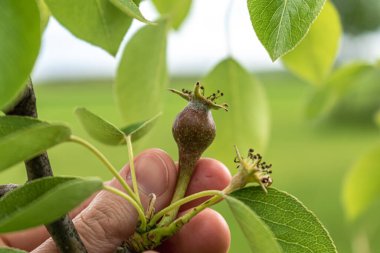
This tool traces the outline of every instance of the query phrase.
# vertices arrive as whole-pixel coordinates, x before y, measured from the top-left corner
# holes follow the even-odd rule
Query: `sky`
[[[208,72],[220,61],[229,56],[233,57],[251,71],[274,70],[284,69],[279,61],[273,63],[264,48],[260,43],[255,34],[251,24],[245,0],[193,0],[192,8],[189,15],[179,31],[170,32],[168,43],[168,64],[170,74],[175,76],[184,75],[193,75],[202,76]],[[83,79],[112,78],[115,74],[122,50],[128,40],[143,24],[135,19],[125,38],[116,59],[103,50],[75,37],[58,23],[55,19],[51,18],[44,34],[40,54],[32,76],[37,81],[64,79]],[[380,32],[360,39],[345,37],[341,49],[340,60],[348,60],[358,58],[374,60],[380,58],[380,47],[377,46],[380,40]],[[140,8],[143,14],[150,20],[154,20],[158,15],[150,1],[142,1]]]
[[[180,30],[170,32],[168,43],[168,60],[169,72],[173,75],[202,75],[207,73],[213,66],[226,57],[232,56],[248,68],[253,70],[280,69],[281,63],[273,63],[257,38],[251,24],[245,0],[194,0],[190,13]],[[37,80],[92,78],[106,78],[114,75],[122,50],[117,55],[116,59],[103,50],[76,38],[55,20],[51,18],[44,34],[40,54],[32,76]],[[148,19],[153,20],[158,16],[150,1],[143,1],[141,5],[141,11]],[[143,24],[135,19],[123,42],[121,50],[127,41]]]

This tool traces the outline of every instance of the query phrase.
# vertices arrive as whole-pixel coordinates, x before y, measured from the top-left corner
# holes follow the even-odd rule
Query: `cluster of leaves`
[[[147,129],[154,120],[142,121],[162,110],[164,92],[168,85],[166,55],[167,37],[171,29],[178,29],[190,11],[191,0],[174,1],[154,0],[154,4],[162,16],[155,22],[147,20],[140,11],[138,0],[85,0],[81,1],[67,0],[5,0],[0,3],[0,39],[1,69],[0,108],[10,107],[24,87],[38,54],[42,32],[50,14],[75,36],[102,48],[114,56],[118,53],[121,43],[133,19],[146,23],[130,40],[123,50],[116,75],[115,89],[117,102],[126,122],[136,122],[125,128],[118,128],[83,108],[77,110],[77,114],[88,133],[98,141],[111,145],[125,145],[125,136],[130,135],[136,140],[142,135],[137,129]],[[328,81],[338,46],[341,30],[338,17],[333,6],[324,0],[273,1],[259,0],[248,0],[248,9],[254,30],[273,61],[285,55],[282,60],[289,69],[309,81],[321,86]],[[266,196],[256,188],[246,188],[233,193],[227,200],[249,241],[253,251],[266,252],[337,252],[327,232],[312,213],[293,197],[272,188]],[[226,102],[232,105],[229,122],[219,128],[224,142],[215,144],[218,149],[235,144],[246,146],[253,143],[262,150],[267,141],[269,125],[268,110],[264,92],[259,82],[233,58],[229,57],[218,64],[204,79],[204,86],[224,90],[227,95]],[[8,194],[0,200],[1,214],[0,220],[1,232],[7,232],[49,222],[71,209],[92,193],[100,189],[103,184],[97,179],[59,178],[52,177],[29,183]],[[8,154],[0,163],[0,168],[5,169],[16,163],[30,158],[60,143],[71,140],[71,133],[68,127],[26,118],[4,116],[0,125],[0,149]],[[53,204],[59,208],[44,220],[38,220],[34,223],[22,222],[42,208]],[[74,192],[80,192],[66,205],[53,201]],[[236,140],[230,129],[245,133],[244,138]]]

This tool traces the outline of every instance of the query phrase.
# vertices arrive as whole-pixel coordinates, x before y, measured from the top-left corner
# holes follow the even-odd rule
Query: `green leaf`
[[[306,107],[306,114],[307,118],[312,119],[319,118],[328,114],[345,93],[347,90],[371,70],[373,69],[373,66],[365,63],[357,62],[352,62],[354,63],[347,64],[341,67],[334,71],[326,82],[324,86],[317,89],[312,96],[309,101]]]
[[[380,188],[379,180],[380,176],[380,145],[375,148],[358,159],[354,164],[346,176],[343,187],[343,201],[347,216],[349,220],[354,220],[357,218],[367,210],[375,200],[379,200]]]
[[[160,113],[148,120],[136,123],[131,124],[121,129],[122,132],[126,135],[131,135],[131,139],[132,141],[136,141],[143,137],[144,136],[152,129],[155,124],[157,120],[161,115],[163,113]]]
[[[179,28],[188,15],[191,8],[192,0],[153,0],[153,2],[156,8],[161,15],[168,15],[169,17],[171,26],[175,29],[179,29]]]
[[[375,117],[375,121],[380,128],[380,110],[376,113]]]
[[[1,248],[0,246],[0,253],[25,253],[27,252],[22,250],[11,248]]]
[[[252,210],[267,224],[274,234],[277,240],[284,252],[295,252],[300,253],[319,252],[328,253],[337,251],[332,240],[327,231],[313,213],[309,210],[298,200],[294,197],[284,192],[269,187],[267,195],[260,187],[249,187],[233,192],[231,196],[241,201]]]
[[[24,117],[10,116],[0,117],[0,152],[1,156],[0,163],[0,171],[4,170],[18,163],[32,158],[48,149],[69,139],[71,132],[67,126],[50,124],[33,119]]]
[[[285,54],[297,46],[306,35],[310,27],[320,12],[326,0],[274,0],[270,1],[266,0],[248,0],[248,9],[253,27],[259,39],[266,49],[273,61]]]
[[[50,11],[47,6],[44,0],[36,0],[36,2],[38,6],[40,14],[40,30],[42,34],[48,23],[50,16]]]
[[[80,121],[87,132],[90,136],[102,143],[110,145],[118,145],[125,144],[125,137],[124,133],[111,123],[105,120],[84,108],[77,108],[75,112]]]
[[[18,96],[26,85],[29,76],[33,68],[34,64],[39,52],[40,44],[40,30],[39,11],[35,1],[27,0],[2,0],[0,3],[0,77],[0,109],[3,109],[11,105],[12,101]]]
[[[276,240],[274,235],[267,225],[258,217],[256,213],[242,202],[232,197],[228,196],[225,198],[234,216],[242,230],[245,236],[248,241],[252,253],[260,252],[261,253],[279,253],[283,252],[281,248]]]
[[[119,47],[133,19],[127,15],[108,0],[45,0],[45,1],[54,17],[75,36],[88,42],[104,49],[112,55],[116,55]]]
[[[95,192],[102,189],[103,184],[101,180],[96,178],[87,178],[49,177],[35,180],[10,192],[0,199],[0,233],[15,231],[49,223],[55,220],[74,208]]]
[[[142,22],[150,24],[152,23],[144,17],[140,11],[138,6],[134,1],[130,0],[110,0],[115,6],[125,13],[131,17],[136,19]]]
[[[227,113],[220,111],[212,112],[217,125],[217,137],[214,144],[209,151],[227,158],[232,162],[234,158],[233,151],[233,145],[236,145],[242,149],[246,149],[253,147],[258,150],[264,150],[268,139],[269,131],[269,109],[267,103],[266,94],[259,81],[254,78],[249,72],[233,59],[227,58],[218,64],[204,79],[202,83],[205,89],[205,94],[211,94],[219,89],[225,95],[220,98],[220,102],[226,102],[229,106],[229,110]]]
[[[146,26],[142,28],[131,38],[124,51],[117,72],[115,89],[117,102],[124,118],[129,122],[137,122],[142,121],[161,111],[163,94],[167,85],[166,47],[167,35],[167,22],[161,19],[156,26]]]
[[[311,27],[309,32],[299,45],[292,51],[283,57],[282,60],[286,67],[295,74],[309,82],[316,85],[322,85],[331,71],[333,65],[337,54],[342,34],[342,30],[339,18],[339,14],[332,3],[327,1],[321,13],[315,22]]]

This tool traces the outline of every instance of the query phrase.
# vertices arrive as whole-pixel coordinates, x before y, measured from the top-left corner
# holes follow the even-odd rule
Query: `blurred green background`
[[[267,94],[271,113],[271,131],[269,144],[264,154],[264,159],[273,164],[274,187],[289,192],[298,198],[318,216],[331,234],[340,252],[351,252],[352,245],[358,237],[358,232],[366,228],[373,252],[380,252],[380,243],[375,237],[380,234],[375,207],[371,209],[365,217],[376,217],[372,222],[361,222],[361,228],[346,221],[341,199],[341,189],[345,174],[360,154],[364,153],[380,143],[379,130],[371,124],[352,125],[348,124],[318,124],[307,121],[304,116],[305,104],[312,91],[312,87],[284,72],[269,72],[256,75],[262,82]],[[119,126],[123,122],[114,101],[111,81],[89,81],[81,83],[49,83],[35,86],[40,118],[51,121],[64,122],[72,127],[74,134],[90,139],[80,126],[73,113],[76,106],[84,106]],[[56,175],[99,176],[106,180],[112,177],[88,151],[74,144],[63,144],[49,151],[52,165]],[[152,132],[134,145],[135,153],[150,147],[158,147],[168,151],[176,160],[177,154],[175,142],[171,137],[171,125],[175,116],[186,103],[168,92],[165,98],[165,107],[162,116]],[[244,238],[226,206],[222,203],[216,207],[226,218],[232,229],[232,243],[230,253],[249,252]],[[127,151],[125,147],[110,147],[95,143],[119,169],[127,162]],[[22,164],[1,174],[0,183],[23,183],[26,179]],[[190,88],[198,78],[172,78],[171,87]],[[232,165],[233,147],[225,147],[229,156],[215,154],[212,146],[207,153],[214,153],[213,158],[219,159],[228,165]],[[228,112],[222,118],[229,121]],[[231,172],[235,173],[235,167],[230,167]],[[217,126],[222,126],[224,122],[217,122]],[[225,113],[219,111],[213,113]]]

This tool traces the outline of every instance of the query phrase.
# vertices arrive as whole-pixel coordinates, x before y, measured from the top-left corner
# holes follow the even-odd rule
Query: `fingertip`
[[[229,171],[225,165],[219,161],[211,158],[203,158],[198,161],[195,168],[191,181],[187,190],[186,195],[190,195],[201,191],[210,190],[222,190],[229,185],[231,179],[231,175]],[[197,200],[191,202],[185,205],[181,209],[182,211],[190,208],[203,202],[209,198],[201,198]]]

